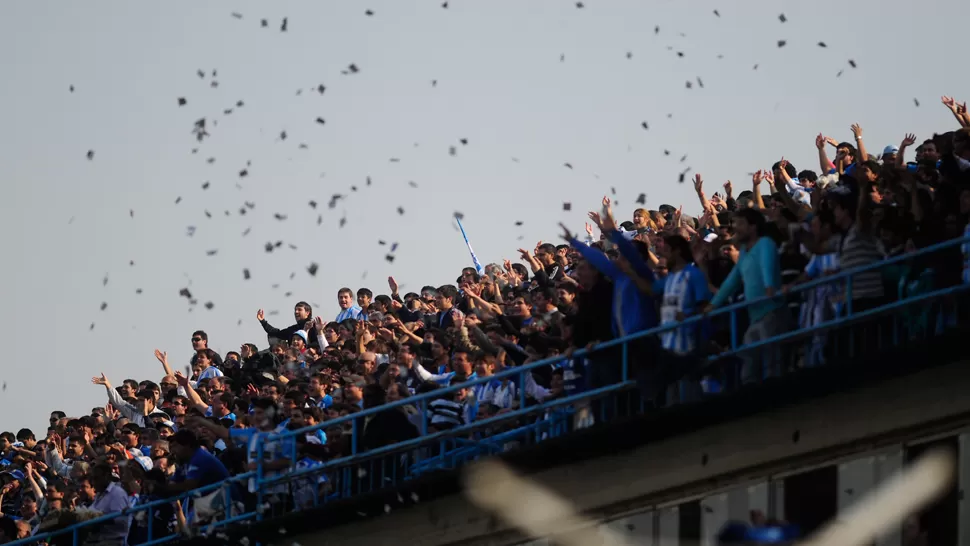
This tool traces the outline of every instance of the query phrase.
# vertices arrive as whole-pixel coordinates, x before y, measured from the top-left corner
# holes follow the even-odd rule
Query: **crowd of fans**
[[[357,452],[416,438],[422,430],[447,430],[518,409],[522,389],[530,405],[621,381],[620,349],[597,351],[582,359],[571,356],[575,350],[662,325],[673,325],[734,301],[756,300],[735,323],[742,347],[793,329],[820,324],[846,313],[868,310],[925,288],[952,286],[970,279],[961,246],[915,263],[858,275],[848,287],[844,281],[793,292],[800,283],[902,254],[970,232],[970,118],[964,105],[943,97],[962,128],[923,140],[908,158],[915,135],[870,153],[861,126],[852,125],[853,143],[817,135],[818,170],[799,170],[785,158],[755,173],[748,188],[737,188],[729,181],[712,194],[699,173],[693,180],[702,213],[696,219],[669,205],[634,211],[630,221],[615,219],[608,197],[590,216],[583,239],[563,227],[564,244],[539,243],[532,249],[518,249],[521,262],[464,268],[455,283],[401,294],[393,277],[384,293],[343,288],[336,294],[340,312],[323,319],[305,301],[295,304],[293,325],[280,329],[268,323],[261,309],[256,316],[268,336],[268,348],[250,342],[222,355],[213,350],[204,330],[192,333],[191,375],[172,368],[168,354],[155,351],[162,368],[159,381],[94,377],[92,383],[105,389],[105,404],[80,417],[54,410],[43,439],[29,429],[0,433],[0,538],[12,540],[183,493],[256,468],[261,445],[265,477],[314,466],[350,453],[350,425],[326,427],[326,421],[547,358],[565,355],[557,364],[533,369],[521,382],[505,377],[439,396],[423,412],[411,405],[376,414],[360,424]],[[799,368],[819,365],[840,356],[839,335],[818,333],[802,339],[795,350],[731,352],[735,367],[710,366],[712,356],[732,349],[731,326],[717,315],[641,338],[627,349],[638,400],[659,406],[688,401],[718,392],[728,384],[757,382]],[[204,496],[189,507],[165,502],[152,513],[152,538],[188,531],[218,510],[206,510]],[[140,544],[149,536],[146,511],[93,528],[95,539],[105,544]],[[276,491],[272,501],[298,510],[332,489],[325,474],[306,483]],[[318,431],[288,441],[266,441],[275,433],[324,423]],[[234,490],[231,501],[250,508],[255,501],[253,481]],[[855,330],[857,348],[877,341],[880,323]]]

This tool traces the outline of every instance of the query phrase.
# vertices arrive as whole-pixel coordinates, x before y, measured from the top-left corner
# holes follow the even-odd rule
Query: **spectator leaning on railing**
[[[417,438],[424,432],[452,430],[536,404],[619,383],[625,373],[619,345],[578,358],[575,351],[659,326],[670,328],[627,345],[627,378],[638,381],[631,398],[661,406],[715,394],[728,382],[752,383],[844,356],[848,346],[875,351],[888,331],[884,320],[869,321],[847,334],[818,331],[754,351],[744,347],[800,327],[812,327],[932,289],[970,282],[970,244],[824,284],[825,277],[970,234],[970,116],[962,104],[943,98],[962,128],[921,141],[911,162],[907,154],[919,140],[912,133],[870,157],[861,125],[851,125],[851,143],[819,135],[814,140],[820,173],[798,169],[788,160],[762,160],[773,167],[755,171],[750,189],[736,196],[731,181],[708,198],[701,174],[693,180],[701,208],[696,219],[669,205],[634,211],[629,221],[618,220],[607,197],[590,217],[583,242],[565,229],[566,246],[543,243],[518,251],[522,261],[464,268],[455,283],[403,294],[392,277],[385,295],[367,288],[338,290],[336,320],[328,323],[301,300],[294,307],[294,324],[280,330],[266,322],[262,309],[256,314],[269,344],[245,342],[221,358],[202,329],[191,334],[191,377],[171,368],[166,352],[155,351],[162,368],[159,382],[125,379],[116,387],[102,374],[91,381],[106,388],[106,405],[78,418],[53,410],[44,440],[28,430],[0,434],[0,529],[7,538],[59,527],[100,514],[159,501],[168,508],[153,511],[152,538],[186,530],[229,513],[256,510],[256,478],[229,488],[228,499],[216,490],[187,502],[184,514],[164,499],[246,472],[260,470],[263,479],[279,478],[339,458]],[[635,406],[577,402],[477,428],[476,437],[498,435],[537,420],[569,430]],[[307,507],[317,498],[336,493],[340,476],[325,473],[271,486],[263,498],[270,510]],[[107,545],[148,541],[148,515],[116,518],[90,531]],[[904,335],[957,319],[945,302],[936,316],[906,316]],[[389,401],[406,405],[348,423],[327,425],[335,419],[382,406]],[[522,376],[491,378],[507,369],[558,356],[558,364],[537,367]],[[477,379],[481,383],[407,405],[412,396]],[[746,300],[752,303],[741,313],[703,317],[705,311]],[[322,428],[293,439],[277,435],[315,424]],[[398,457],[392,465],[399,474],[410,472],[408,457]],[[352,478],[358,486],[369,480],[362,466]],[[571,408],[578,410],[576,420],[563,421]],[[806,291],[797,287],[812,280],[819,283]]]

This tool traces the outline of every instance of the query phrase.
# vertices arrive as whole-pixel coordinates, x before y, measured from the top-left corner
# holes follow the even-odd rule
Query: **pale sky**
[[[970,17],[970,3],[954,0],[924,2],[585,0],[583,10],[566,0],[452,0],[444,10],[438,0],[169,2],[4,0],[0,5],[0,176],[4,192],[0,217],[6,255],[0,298],[5,389],[0,395],[0,431],[29,427],[43,437],[50,410],[81,416],[107,399],[89,379],[103,371],[116,385],[126,378],[159,380],[162,370],[151,354],[156,347],[170,352],[175,366],[188,363],[191,331],[204,329],[221,355],[245,342],[267,343],[254,315],[259,307],[281,313],[267,318],[280,328],[291,324],[293,305],[301,299],[323,305],[313,310],[331,320],[337,314],[336,290],[343,285],[386,293],[386,278],[393,273],[408,291],[453,281],[470,260],[450,217],[458,210],[482,263],[515,257],[515,248],[558,239],[560,220],[581,232],[586,212],[615,186],[619,216],[630,217],[637,194],[647,193],[649,209],[668,202],[698,212],[691,185],[676,182],[685,167],[704,173],[711,193],[729,178],[741,192],[751,184],[746,174],[786,156],[798,169],[818,169],[813,141],[818,131],[848,141],[850,123],[861,123],[871,152],[899,142],[907,131],[924,138],[955,125],[939,96],[970,98],[970,85],[959,54],[949,55]],[[191,134],[193,122],[206,116],[210,137],[198,144]],[[264,243],[278,240],[297,245],[265,254]],[[392,265],[379,240],[400,243]],[[177,292],[186,286],[200,302],[193,310]],[[333,193],[348,195],[333,211],[326,206]],[[321,265],[315,278],[305,272],[311,261]],[[246,201],[256,204],[244,217],[238,211]],[[352,62],[360,72],[341,75]],[[237,177],[250,160],[249,177]]]

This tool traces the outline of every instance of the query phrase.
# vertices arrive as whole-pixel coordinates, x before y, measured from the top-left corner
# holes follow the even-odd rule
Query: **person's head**
[[[846,142],[838,143],[836,154],[836,164],[846,168],[854,162],[857,154],[856,148],[850,143]]]
[[[309,303],[304,301],[300,301],[295,305],[294,310],[294,318],[298,323],[305,320],[312,318],[312,308]]]
[[[120,440],[123,446],[127,449],[138,447],[141,433],[141,427],[133,423],[129,423],[121,429],[121,436]]]
[[[871,160],[867,160],[857,167],[857,178],[863,183],[874,183],[878,178],[881,167],[878,162]]]
[[[536,309],[543,313],[551,311],[556,308],[557,302],[556,289],[551,287],[545,287],[534,292],[533,297],[533,303]]]
[[[514,298],[511,303],[508,312],[509,315],[518,317],[527,318],[531,316],[532,307],[530,303],[523,294]]]
[[[199,373],[210,367],[217,358],[216,352],[209,349],[204,349],[197,352],[193,362],[193,371]]]
[[[148,415],[155,407],[155,397],[154,392],[147,390],[141,390],[136,395],[135,406],[137,410],[141,411],[143,415]]]
[[[62,509],[62,504],[68,488],[66,482],[61,479],[54,479],[49,481],[48,481],[45,493],[45,497],[47,501],[49,509],[54,510]]]
[[[361,394],[364,408],[366,409],[376,407],[385,404],[386,400],[386,394],[384,389],[380,385],[372,384],[364,387]]]
[[[27,449],[33,449],[37,442],[34,433],[30,429],[24,428],[19,430],[16,436],[17,441],[22,442]]]
[[[83,436],[78,435],[74,435],[68,438],[67,451],[66,457],[70,459],[76,459],[82,456],[84,452],[85,441]]]
[[[38,500],[32,492],[30,493],[24,494],[21,500],[21,505],[20,514],[23,519],[30,519],[38,514],[39,508]]]
[[[960,130],[953,133],[952,140],[953,155],[964,160],[970,160],[970,128],[965,127]],[[936,157],[940,157],[938,153]],[[934,144],[934,151],[936,148]]]
[[[191,338],[192,346],[194,350],[199,351],[207,348],[208,337],[206,333],[202,330],[198,330],[193,333]]]
[[[758,238],[764,231],[766,220],[764,216],[759,210],[751,208],[745,208],[737,211],[734,216],[733,221],[733,227],[735,238],[740,244],[747,244],[752,242]]]
[[[462,283],[477,283],[481,280],[476,268],[472,267],[467,267],[462,269],[462,272],[458,282]]]
[[[376,353],[369,351],[365,351],[359,355],[357,362],[362,367],[365,374],[373,374],[376,370],[377,366],[376,361]]]
[[[479,377],[492,375],[497,361],[495,356],[485,353],[479,353],[475,355],[475,372]]]
[[[396,354],[396,360],[398,364],[406,367],[411,365],[414,360],[415,354],[415,350],[410,344],[402,344],[399,348]]]
[[[935,142],[928,139],[917,149],[917,160],[919,163],[935,167],[936,163],[940,160],[940,155]]]
[[[556,296],[560,306],[568,306],[572,304],[575,299],[576,291],[575,285],[571,283],[565,282],[559,285],[556,289]]]
[[[811,223],[811,229],[814,236],[818,241],[825,241],[837,230],[834,213],[828,209],[821,209],[813,217]]]
[[[471,373],[472,365],[467,351],[459,349],[457,349],[452,353],[451,360],[451,370],[459,374],[464,374],[467,378]]]
[[[458,297],[458,291],[456,287],[452,285],[443,285],[437,289],[437,294],[435,300],[435,302],[439,310],[450,310],[455,304]]]
[[[798,180],[800,185],[807,188],[812,188],[816,187],[818,179],[818,174],[811,170],[804,170],[798,173]]]
[[[363,309],[366,309],[371,303],[373,299],[373,293],[370,289],[366,288],[360,288],[357,292],[357,305]]]
[[[280,395],[280,390],[276,382],[272,382],[263,384],[260,389],[260,393],[261,397],[270,399],[274,401],[278,399]]]
[[[350,309],[353,305],[354,292],[350,288],[344,287],[339,290],[337,295],[337,299],[339,307],[343,310]]]
[[[397,401],[410,396],[408,389],[402,384],[398,382],[392,382],[387,386],[385,398],[388,403]]]
[[[355,404],[361,401],[363,396],[362,386],[354,381],[344,386],[342,390],[344,403]]]
[[[679,235],[668,235],[663,238],[664,242],[662,246],[661,254],[666,260],[668,268],[678,268],[688,264],[694,261],[691,249],[690,244],[685,238]]]
[[[775,163],[772,167],[772,172],[774,177],[776,181],[781,182],[783,179],[781,171],[781,161]],[[791,163],[787,163],[785,169],[786,174],[793,179],[797,177],[797,170]]]
[[[880,159],[882,160],[883,164],[888,165],[893,165],[896,161],[897,155],[899,151],[898,147],[893,145],[889,145],[884,148]]]
[[[248,359],[253,357],[257,355],[259,351],[257,346],[251,343],[247,343],[240,346],[240,356],[244,359]]]
[[[54,411],[50,413],[49,422],[51,426],[56,426],[57,422],[62,419],[66,418],[65,412],[61,411]]]
[[[252,402],[253,409],[251,422],[258,428],[263,429],[268,429],[275,426],[276,418],[276,405],[274,400],[269,398],[258,398]]]
[[[291,337],[290,342],[290,346],[298,351],[302,351],[306,349],[308,341],[308,335],[306,331],[302,330],[297,330]]]
[[[580,260],[575,267],[576,278],[581,288],[588,291],[601,281],[602,276],[598,269],[591,264],[586,260]]]
[[[212,413],[217,416],[221,417],[231,413],[233,398],[232,393],[216,391],[212,393],[211,400]]]
[[[91,483],[95,490],[99,492],[104,491],[113,480],[113,469],[111,464],[105,463],[100,463],[93,466],[91,470]]]
[[[188,463],[199,448],[201,444],[195,433],[190,430],[185,429],[179,431],[174,435],[168,439],[168,450],[179,462]],[[155,456],[156,447],[158,447],[159,456],[163,456],[161,446],[153,446],[152,455]]]
[[[536,253],[536,258],[542,265],[547,266],[555,263],[556,251],[555,246],[549,243],[544,243],[537,248]]]
[[[837,195],[832,200],[832,209],[835,222],[838,227],[843,230],[848,229],[855,220],[857,204],[855,196],[850,195]]]

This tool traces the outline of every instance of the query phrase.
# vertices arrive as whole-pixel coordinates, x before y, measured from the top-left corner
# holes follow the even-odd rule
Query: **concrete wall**
[[[704,517],[713,522],[768,502],[770,488],[764,482],[770,476],[824,463],[850,461],[875,450],[885,450],[887,458],[848,463],[839,470],[846,480],[858,480],[860,491],[870,487],[899,462],[894,447],[914,438],[957,431],[970,425],[970,366],[960,361],[870,387],[834,395],[741,420],[696,431],[642,447],[629,452],[551,469],[531,476],[601,519],[619,519],[614,525],[629,526],[628,518],[637,518],[639,533],[652,533],[657,521],[669,528],[676,519],[672,504],[689,497],[704,498],[709,510]],[[471,546],[495,546],[522,543],[526,538],[468,503],[462,496],[454,496],[395,511],[385,516],[292,538],[302,544],[336,545],[351,542],[377,546],[390,545],[429,546],[456,544]],[[661,517],[641,513],[658,508]],[[740,490],[744,492],[721,495],[717,491]],[[838,501],[846,506],[853,501],[847,496]],[[961,514],[970,513],[961,502]]]

